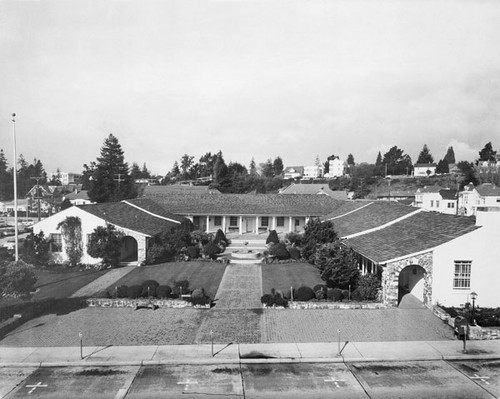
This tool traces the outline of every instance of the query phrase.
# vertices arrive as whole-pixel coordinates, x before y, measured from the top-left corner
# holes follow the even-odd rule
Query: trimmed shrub
[[[278,260],[285,260],[290,258],[290,254],[288,252],[284,243],[279,243],[272,245],[269,250],[270,254],[271,255],[275,256]]]
[[[218,229],[215,236],[214,241],[215,244],[218,245],[222,244],[225,247],[227,247],[229,243],[224,233],[221,229]]]
[[[363,296],[361,292],[357,289],[356,288],[353,292],[352,290],[351,296],[353,300],[359,302],[359,301],[363,301]]]
[[[311,288],[307,286],[301,286],[297,291],[296,296],[296,300],[299,301],[308,301],[314,298],[315,298],[315,294],[312,288]]]
[[[275,306],[286,307],[284,308],[288,307],[288,301],[280,296],[275,296],[274,300],[275,304]]]
[[[327,289],[328,287],[326,285],[322,284],[318,284],[313,287],[313,291],[316,292],[321,290],[325,292],[326,295]]]
[[[118,287],[117,286],[116,293],[117,298],[126,298],[127,296],[128,290],[128,286],[126,285],[122,285]]]
[[[372,301],[377,300],[379,290],[381,287],[381,282],[377,275],[373,274],[367,274],[359,277],[358,283],[357,290],[362,300]]]
[[[271,244],[269,243],[278,244],[279,242],[279,238],[277,233],[276,230],[271,230],[270,229],[269,234],[266,240],[266,244]]]
[[[127,297],[131,299],[136,299],[140,297],[143,289],[143,287],[139,285],[131,285],[133,286],[129,286],[127,290]]]
[[[150,296],[155,296],[157,288],[159,285],[158,281],[152,280],[146,280],[140,285],[142,285],[142,289],[141,296],[145,297]],[[149,293],[148,290],[148,286],[149,288]]]
[[[301,258],[301,254],[299,249],[297,247],[293,246],[288,246],[287,249],[289,253],[291,259],[295,260],[299,260]]]
[[[294,301],[297,300],[296,297],[297,293],[295,289],[290,289],[286,291],[284,295],[284,298],[288,300],[292,300],[292,292],[293,294],[293,299]]]
[[[347,300],[351,299],[348,297],[350,297],[349,290],[342,290],[343,300]]]
[[[156,290],[156,294],[157,298],[168,298],[171,294],[172,293],[172,289],[170,286],[166,285],[159,285]]]
[[[217,254],[221,253],[221,249],[213,242],[210,242],[204,246],[203,249],[203,254],[210,259],[215,260],[217,259]]]
[[[145,259],[145,264],[149,265],[161,263],[167,261],[169,253],[165,247],[159,244],[153,244],[152,247],[147,250],[146,261]]]
[[[337,288],[333,288],[332,291],[332,295],[333,301],[338,302],[342,301],[344,297],[343,298],[342,290]]]
[[[205,305],[209,303],[210,301],[209,297],[206,295],[204,290],[203,288],[201,289],[197,289],[193,290],[192,294],[192,303],[195,305]]]
[[[187,280],[177,280],[173,282],[172,291],[172,293],[173,297],[178,298],[180,297],[182,291],[182,295],[187,294],[189,294],[189,281]]]
[[[261,303],[266,305],[267,306],[272,306],[275,304],[275,300],[274,296],[269,294],[266,294],[261,297]]]
[[[201,230],[195,230],[190,233],[190,236],[194,244],[201,244],[202,246],[207,244],[213,240],[213,236],[211,233],[207,233]]]
[[[321,300],[326,299],[326,291],[320,289],[320,290],[315,291],[314,290],[316,299]]]
[[[189,259],[198,259],[200,256],[200,251],[199,247],[195,246],[188,246],[186,249],[186,253]]]

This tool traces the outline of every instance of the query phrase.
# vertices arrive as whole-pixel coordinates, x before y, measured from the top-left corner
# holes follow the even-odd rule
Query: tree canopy
[[[412,161],[410,156],[404,153],[404,151],[396,146],[393,146],[388,152],[384,154],[383,160],[383,164],[385,164],[387,169],[387,174],[392,175],[399,175],[410,174],[413,168]]]
[[[428,148],[427,144],[424,144],[423,148],[421,151],[417,160],[417,163],[422,164],[430,164],[434,162],[434,159],[430,152],[429,148]]]

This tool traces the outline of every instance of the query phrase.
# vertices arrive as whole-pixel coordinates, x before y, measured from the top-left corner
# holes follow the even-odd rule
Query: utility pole
[[[17,205],[18,207],[17,200],[17,162],[16,135],[15,120],[16,114],[14,113],[12,114],[13,132],[13,148],[14,158],[13,165],[14,163],[13,171],[14,193],[14,213],[15,235],[15,259],[16,263],[19,259],[18,238],[18,222]]]
[[[119,186],[122,181],[125,181],[125,179],[121,177],[125,174],[118,173],[116,174],[113,175],[118,177],[114,178],[114,180],[118,182],[118,184]]]

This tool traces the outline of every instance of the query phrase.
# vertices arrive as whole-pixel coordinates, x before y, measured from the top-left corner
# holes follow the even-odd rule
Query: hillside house
[[[346,164],[343,160],[342,162],[337,156],[334,160],[329,160],[329,172],[324,176],[327,177],[332,178],[339,177],[343,176],[345,174]]]
[[[437,164],[433,163],[427,164],[420,164],[418,163],[414,165],[414,169],[413,173],[415,177],[426,177],[435,175],[436,173]]]
[[[303,179],[315,179],[323,177],[324,171],[324,167],[322,166],[315,165],[311,166],[305,166],[304,168],[304,172]]]
[[[302,166],[289,166],[284,169],[283,173],[283,177],[285,180],[288,179],[299,179],[303,177],[304,175],[304,167]]]
[[[474,187],[472,183],[464,187],[464,190],[459,193],[458,198],[458,213],[462,215],[469,216],[475,215],[478,207],[500,207],[500,187],[499,187],[492,183],[484,183],[475,187]]]
[[[348,196],[347,192],[342,190],[334,191],[329,188],[328,184],[301,184],[293,183],[279,190],[279,194],[284,194],[288,195],[293,194],[305,194],[328,195],[337,200],[341,200],[343,201],[348,200]]]
[[[415,196],[415,206],[425,210],[449,214],[457,214],[458,205],[457,192],[456,190],[445,188],[438,186],[433,186],[427,187],[417,189]]]

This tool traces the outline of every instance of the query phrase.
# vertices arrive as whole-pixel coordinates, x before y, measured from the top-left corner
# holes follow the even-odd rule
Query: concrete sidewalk
[[[467,352],[463,353],[463,341],[370,342],[357,342],[341,343],[342,352],[339,356],[339,344],[332,342],[328,343],[252,344],[230,344],[226,345],[216,344],[212,348],[211,344],[193,345],[133,346],[83,347],[83,360],[80,356],[80,347],[59,347],[55,348],[43,347],[36,348],[20,347],[0,347],[0,367],[15,367],[100,366],[148,365],[163,364],[223,364],[256,363],[315,363],[338,362],[398,361],[439,360],[457,360],[500,359],[500,340],[482,341],[467,341]]]

